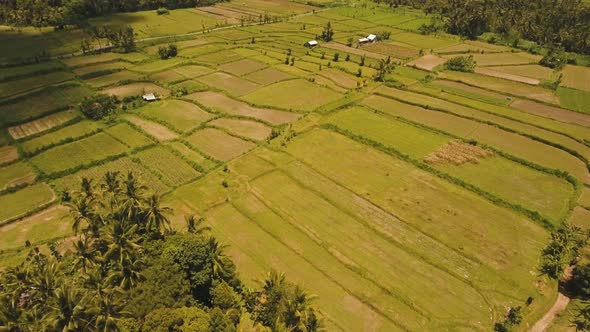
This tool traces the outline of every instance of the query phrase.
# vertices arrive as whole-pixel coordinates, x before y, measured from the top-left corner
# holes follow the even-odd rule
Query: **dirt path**
[[[535,324],[530,330],[529,332],[542,332],[546,330],[550,327],[557,315],[567,308],[567,306],[571,299],[561,293],[559,293],[556,301],[549,311],[538,321]]]

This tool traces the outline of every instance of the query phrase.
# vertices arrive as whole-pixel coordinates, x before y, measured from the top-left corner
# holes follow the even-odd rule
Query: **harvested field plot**
[[[478,67],[474,69],[476,73],[489,76],[500,78],[512,81],[524,83],[533,85],[537,85],[541,82],[538,79],[506,73],[505,71],[497,71],[490,68],[492,67]]]
[[[143,77],[143,75],[125,70],[124,70],[110,74],[89,79],[85,81],[85,82],[93,87],[98,88],[107,86],[115,84],[123,81],[138,80]]]
[[[75,76],[72,73],[63,71],[56,72],[23,78],[16,80],[0,83],[0,97],[5,98],[40,88],[49,85],[60,83],[71,79]]]
[[[333,124],[340,128],[381,143],[396,149],[404,154],[408,155],[414,159],[421,160],[433,151],[437,150],[449,141],[450,137],[422,130],[414,126],[378,115],[366,109],[357,107],[341,111],[327,118],[326,122]]]
[[[117,96],[121,98],[127,97],[138,96],[142,95],[144,93],[154,93],[157,95],[165,97],[169,95],[169,90],[166,89],[152,83],[133,83],[114,87],[104,90],[104,93]]]
[[[224,64],[218,67],[218,69],[232,74],[237,76],[241,76],[247,74],[260,70],[266,67],[266,64],[256,61],[248,59],[244,59],[238,61]]]
[[[294,78],[294,76],[279,70],[272,68],[267,68],[262,70],[254,72],[245,76],[244,77],[251,81],[253,81],[262,85],[268,85],[285,80],[289,79]]]
[[[194,59],[197,62],[202,63],[208,65],[218,65],[242,59],[242,56],[236,53],[229,50],[225,50],[213,53],[209,53],[205,55],[200,56]]]
[[[187,163],[164,147],[162,146],[142,151],[135,155],[134,158],[137,158],[141,164],[158,176],[164,183],[172,187],[175,187],[191,181],[200,175],[200,174]]]
[[[18,152],[16,148],[12,146],[0,146],[0,164],[11,162],[18,159],[19,157]]]
[[[28,186],[13,193],[10,193],[0,196],[0,206],[3,206],[0,210],[0,225],[11,219],[17,218],[26,214],[41,206],[49,203],[53,201],[55,197],[50,187],[43,183]]]
[[[214,110],[228,114],[253,118],[258,119],[273,125],[279,125],[295,121],[301,116],[300,114],[255,107],[251,106],[246,103],[232,99],[222,94],[213,92],[201,92],[199,93],[195,93],[186,97]]]
[[[576,177],[585,182],[590,181],[590,177],[583,162],[564,151],[516,134],[502,130],[497,127],[472,121],[447,114],[409,105],[390,99],[378,96],[372,96],[365,99],[364,104],[368,106],[394,116],[398,116],[423,125],[441,130],[466,139],[474,139],[518,157],[522,158],[549,168],[566,170]]]
[[[590,229],[590,210],[586,209],[582,207],[576,207],[573,212],[571,217],[569,221],[570,223],[579,227],[584,230],[586,230]]]
[[[271,133],[271,128],[259,122],[245,120],[224,118],[220,118],[209,122],[210,125],[227,130],[230,132],[239,136],[255,140],[263,140],[269,137]]]
[[[52,114],[39,119],[16,126],[8,128],[8,132],[12,137],[17,140],[48,130],[52,128],[63,124],[73,119],[79,115],[75,111],[65,111]]]
[[[409,45],[405,46],[395,43],[379,42],[365,45],[360,48],[365,49],[369,51],[382,54],[396,58],[400,58],[404,59],[411,58],[418,56],[419,50],[409,47]]]
[[[183,76],[187,78],[193,78],[205,75],[213,72],[214,70],[210,68],[202,66],[192,65],[188,65],[190,66],[183,66],[175,68],[173,70]]]
[[[163,122],[172,127],[177,131],[182,132],[186,132],[198,127],[204,122],[212,118],[213,115],[203,110],[196,105],[188,102],[177,100],[166,100],[153,103],[139,109],[139,113],[144,117],[157,120],[159,122]]]
[[[505,66],[492,66],[487,68],[497,72],[500,72],[512,75],[527,77],[539,80],[547,80],[551,79],[554,73],[552,69],[535,64],[529,65]]]
[[[205,156],[193,150],[185,144],[181,142],[177,141],[172,141],[174,142],[165,143],[175,151],[179,153],[185,158],[200,166],[205,171],[212,169],[218,165],[211,160],[206,158]]]
[[[150,75],[150,79],[158,82],[171,83],[182,81],[187,79],[183,76],[172,69],[170,70],[169,70]]]
[[[21,247],[27,240],[34,245],[40,242],[55,238],[65,237],[72,234],[71,227],[71,220],[69,217],[68,209],[62,206],[52,206],[32,216],[11,224],[5,225],[0,229],[0,236],[3,240],[0,244],[0,251]]]
[[[312,111],[321,106],[337,100],[343,96],[329,89],[320,87],[314,84],[304,80],[299,79],[280,82],[269,86],[264,87],[244,97],[245,100],[254,104],[264,106],[275,107],[284,109],[306,111]],[[284,91],[291,91],[288,95],[283,94]]]
[[[9,123],[21,122],[27,120],[35,118],[54,111],[64,109],[77,103],[93,92],[85,87],[77,85],[60,86],[50,87],[38,92],[13,100],[8,101],[8,103],[0,105],[0,122]]]
[[[195,79],[201,82],[212,87],[223,90],[234,96],[241,96],[247,94],[256,90],[259,86],[258,84],[236,77],[232,75],[220,72],[215,73],[197,78]]]
[[[17,162],[5,167],[0,167],[0,191],[6,188],[24,184],[33,182],[36,176],[33,169],[25,163],[21,162]]]
[[[164,126],[155,122],[146,120],[134,115],[128,115],[124,118],[134,125],[139,127],[150,136],[155,138],[160,141],[164,141],[176,139],[178,136],[178,134]]]
[[[492,77],[488,77],[476,74],[446,71],[448,72],[442,73],[441,77],[479,87],[492,90],[511,95],[523,96],[524,97],[558,105],[560,100],[550,90],[534,86]]]
[[[563,74],[562,86],[568,87],[589,92],[590,92],[590,68],[586,67],[578,66],[566,65],[562,72]]]
[[[190,136],[186,138],[187,142],[206,154],[218,160],[225,161],[231,160],[252,149],[256,146],[254,143],[250,142],[231,136],[220,130],[207,128],[196,132]]]
[[[70,143],[53,148],[31,158],[31,163],[35,165],[39,170],[47,174],[51,174],[67,170],[118,155],[125,153],[129,148],[107,134],[99,133],[98,134]]]
[[[528,100],[516,99],[509,105],[512,107],[528,113],[539,115],[560,121],[583,126],[590,127],[590,115],[574,112],[564,109]]]
[[[21,143],[21,147],[25,153],[34,153],[37,151],[56,144],[63,143],[69,140],[74,140],[79,138],[96,132],[100,129],[104,127],[104,124],[100,122],[88,121],[82,121],[52,132],[26,141]]]
[[[482,159],[494,156],[493,152],[474,145],[463,142],[460,140],[453,140],[427,155],[424,159],[425,162],[433,165],[448,164],[458,166],[467,163],[477,163]]]
[[[144,166],[134,162],[129,157],[124,157],[111,162],[106,163],[102,165],[84,170],[56,180],[52,184],[59,189],[64,190],[74,190],[79,188],[82,177],[83,178],[91,179],[95,183],[99,182],[106,172],[119,172],[126,177],[128,172],[132,172],[143,183],[156,192],[163,193],[168,191],[169,187],[165,184],[156,176],[146,169]]]
[[[529,64],[537,64],[542,57],[540,56],[534,56],[530,54],[524,53],[488,53],[484,54],[472,54],[478,66],[510,65]],[[450,56],[444,56],[448,58]]]
[[[445,63],[446,59],[441,58],[435,55],[429,54],[427,54],[418,59],[415,60],[408,63],[409,66],[414,66],[418,68],[426,70],[431,71],[436,67]]]
[[[104,132],[121,142],[128,146],[129,148],[134,149],[155,143],[151,139],[142,133],[136,130],[127,123],[120,123],[105,130]]]
[[[321,70],[320,75],[325,77],[331,80],[337,84],[337,85],[342,87],[346,89],[352,89],[357,87],[357,80],[354,76],[350,75],[338,70],[332,69]]]
[[[468,98],[479,100],[493,104],[497,104],[506,105],[510,103],[511,99],[505,95],[491,91],[475,87],[461,83],[452,81],[442,80],[434,80],[431,84],[437,87],[440,87],[442,91],[451,93]]]

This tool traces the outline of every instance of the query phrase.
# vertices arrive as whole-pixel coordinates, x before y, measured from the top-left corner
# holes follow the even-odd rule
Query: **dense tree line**
[[[314,299],[301,288],[287,281],[284,275],[274,272],[269,273],[258,289],[248,289],[238,277],[234,263],[225,253],[225,246],[210,234],[202,219],[186,216],[187,233],[176,233],[170,229],[168,216],[172,210],[162,205],[160,196],[150,193],[132,173],[122,176],[116,172],[108,172],[96,186],[91,180],[83,179],[79,191],[62,194],[62,200],[71,208],[72,227],[76,235],[69,250],[62,254],[55,245],[50,245],[50,254],[45,254],[36,247],[31,250],[25,262],[0,274],[0,331],[18,332],[25,331],[118,331],[139,332],[143,331],[224,332],[235,332],[244,312],[248,312],[258,331],[279,331],[308,332],[319,331],[320,325],[316,310],[310,303]]]
[[[142,10],[149,10],[164,7],[171,9],[210,5],[218,2],[222,2],[227,0],[2,0],[0,3],[0,24],[20,26],[33,26],[38,27],[51,26],[62,27],[66,25],[80,25],[88,18],[119,12],[128,12]]]
[[[590,7],[581,0],[373,0],[379,3],[386,3],[393,7],[401,5],[408,5],[418,8],[422,8],[425,12],[435,14],[444,21],[442,25],[449,33],[461,35],[473,39],[485,32],[495,32],[516,43],[521,39],[531,40],[543,45],[555,45],[563,47],[568,51],[590,54]],[[424,31],[433,30],[425,27]],[[432,23],[431,28],[438,26]]]

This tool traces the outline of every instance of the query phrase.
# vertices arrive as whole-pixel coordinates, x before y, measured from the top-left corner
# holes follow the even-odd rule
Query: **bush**
[[[455,71],[468,72],[474,72],[475,66],[476,66],[476,62],[473,57],[471,55],[467,57],[465,56],[460,56],[454,57],[450,59],[446,62],[446,65],[447,69]]]
[[[339,60],[339,56],[340,56],[338,52],[337,51],[334,55],[333,60],[334,62],[338,62]]]
[[[562,49],[556,48],[551,48],[548,52],[539,62],[540,65],[554,69],[558,69],[562,67],[568,63],[568,57],[566,53]]]
[[[84,98],[80,105],[80,111],[88,118],[94,120],[98,120],[102,119],[112,113],[116,108],[116,104],[118,101],[115,96],[111,96],[104,94],[98,94],[93,96]]]
[[[583,299],[590,299],[590,263],[583,265],[579,265],[574,268],[572,278],[569,284],[570,291],[572,292],[574,296],[579,297]]]
[[[156,12],[157,12],[158,15],[167,15],[169,14],[169,10],[166,8],[161,7],[159,8],[158,8]]]
[[[178,54],[178,49],[176,45],[174,44],[170,44],[166,47],[164,46],[160,46],[158,50],[159,57],[164,60],[172,57],[176,57]]]

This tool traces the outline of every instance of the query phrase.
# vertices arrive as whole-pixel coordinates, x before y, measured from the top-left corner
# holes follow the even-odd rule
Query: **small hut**
[[[316,40],[312,40],[307,42],[303,45],[306,47],[311,48],[317,47],[319,45],[317,41]]]
[[[149,102],[156,101],[157,99],[157,98],[154,93],[150,93],[142,96],[143,100]]]

